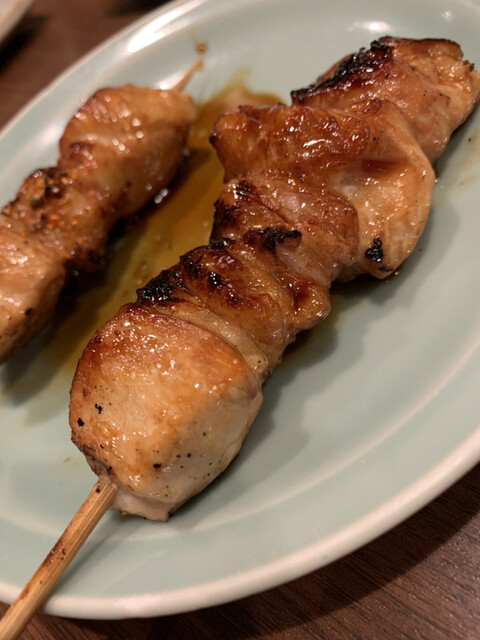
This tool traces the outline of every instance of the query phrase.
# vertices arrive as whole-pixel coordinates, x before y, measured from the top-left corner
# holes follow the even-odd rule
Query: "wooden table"
[[[243,640],[255,638],[264,640],[329,639],[385,639],[472,640],[480,638],[480,467],[477,467],[443,495],[405,523],[360,550],[325,568],[274,590],[236,602],[202,611],[156,619],[137,619],[121,621],[93,621],[61,619],[40,614],[35,617],[22,637],[26,640],[47,640],[58,639],[83,640],[128,639],[132,640],[175,639]],[[69,65],[107,37],[160,4],[154,0],[80,0],[76,2],[57,0],[37,0],[13,37],[0,52],[0,126],[4,125],[25,103]],[[7,607],[0,603],[0,615]]]

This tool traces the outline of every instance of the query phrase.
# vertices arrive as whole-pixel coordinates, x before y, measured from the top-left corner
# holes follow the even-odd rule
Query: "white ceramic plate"
[[[398,276],[387,283],[353,283],[333,295],[332,317],[300,341],[267,384],[265,404],[239,458],[226,475],[164,525],[108,513],[80,553],[46,605],[49,612],[66,616],[101,618],[160,615],[212,605],[248,595],[314,570],[376,537],[424,505],[474,465],[480,458],[478,385],[480,381],[479,278],[480,111],[459,132],[439,165],[431,221],[418,247]],[[414,37],[447,37],[460,42],[467,57],[480,64],[480,5],[476,2],[356,0],[234,0],[195,0],[168,5],[108,42],[43,93],[3,133],[0,140],[2,174],[0,200],[6,202],[29,170],[54,160],[57,140],[69,115],[98,86],[129,81],[154,85],[192,64],[195,42],[208,42],[205,69],[189,86],[199,101],[212,96],[241,69],[252,90],[275,92],[287,100],[289,90],[309,83],[335,60],[386,33]],[[1,370],[0,443],[0,598],[10,602],[47,552],[90,489],[94,479],[82,457],[70,443],[67,422],[68,391],[74,363],[55,343],[68,344],[62,332],[42,338]]]
[[[7,36],[8,36],[24,15],[32,4],[33,0],[2,0],[0,3],[0,45]]]

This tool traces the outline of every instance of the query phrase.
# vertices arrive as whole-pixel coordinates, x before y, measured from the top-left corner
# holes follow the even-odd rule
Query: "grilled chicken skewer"
[[[71,389],[70,420],[73,441],[80,447],[99,480],[47,558],[0,622],[6,640],[14,639],[74,555],[67,549],[73,535],[82,541],[108,507],[165,521],[178,507],[212,481],[237,454],[262,401],[262,385],[298,332],[313,326],[330,312],[329,287],[333,280],[348,280],[363,272],[384,279],[410,254],[426,222],[434,180],[431,163],[440,153],[454,129],[462,123],[474,107],[480,94],[480,77],[462,57],[458,46],[446,41],[420,41],[385,39],[343,62],[318,84],[292,94],[292,107],[243,108],[218,120],[211,138],[225,169],[226,186],[216,205],[211,245],[194,249],[140,290],[136,304],[126,305],[94,335],[79,362]],[[336,92],[339,104],[322,104]],[[357,91],[358,101],[348,100],[348,90]]]
[[[225,188],[217,203],[210,246],[194,249],[140,290],[136,303],[123,306],[115,317],[97,331],[79,362],[71,390],[70,419],[73,441],[82,450],[95,473],[118,486],[113,507],[121,511],[163,520],[220,474],[237,454],[262,401],[262,385],[298,332],[313,326],[330,312],[329,287],[334,280],[346,281],[363,272],[384,279],[411,253],[427,219],[434,179],[431,162],[443,150],[451,134],[468,116],[480,95],[480,78],[455,44],[439,40],[416,41],[386,38],[344,61],[318,83],[292,94],[292,106],[244,107],[219,119],[210,138],[225,168]]]
[[[60,140],[57,166],[34,171],[23,183],[15,199],[3,208],[0,219],[0,362],[6,360],[37,333],[49,318],[69,277],[75,272],[93,272],[100,267],[110,230],[117,221],[136,212],[171,181],[183,156],[187,134],[195,116],[192,99],[178,90],[158,90],[126,85],[121,87],[99,90],[78,110],[68,123]]]

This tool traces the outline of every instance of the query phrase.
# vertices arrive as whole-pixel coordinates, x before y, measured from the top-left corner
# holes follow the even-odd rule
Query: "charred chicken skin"
[[[137,302],[126,305],[94,335],[79,362],[71,390],[70,419],[73,440],[84,453],[93,470],[118,486],[114,508],[162,521],[220,474],[237,454],[262,401],[262,384],[282,358],[283,351],[299,331],[312,327],[330,312],[329,287],[334,280],[346,281],[363,272],[384,279],[411,253],[427,219],[434,179],[431,162],[440,154],[453,130],[462,123],[474,107],[480,93],[480,77],[462,57],[459,47],[449,41],[417,41],[386,38],[344,61],[308,89],[293,92],[291,106],[245,107],[218,120],[210,137],[225,169],[225,188],[215,206],[215,216],[210,245],[194,249],[139,290]]]
[[[75,272],[91,272],[98,269],[105,251],[108,235],[115,222],[136,212],[172,180],[182,158],[187,134],[196,114],[191,98],[181,92],[157,90],[127,85],[122,87],[99,90],[79,109],[68,123],[60,141],[58,162],[55,167],[37,170],[24,181],[15,199],[3,208],[0,219],[0,362],[8,358],[40,330],[48,319],[68,278]]]

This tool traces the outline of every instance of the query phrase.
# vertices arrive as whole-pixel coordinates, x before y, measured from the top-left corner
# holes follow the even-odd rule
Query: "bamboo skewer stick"
[[[173,91],[182,92],[186,87],[192,77],[199,71],[203,69],[203,63],[200,58],[186,71],[181,73],[177,80],[175,81],[173,85],[163,85],[161,84],[159,88],[168,90]]]
[[[198,59],[185,73],[181,80],[171,89],[178,91],[183,91],[189,82],[192,77],[199,71],[203,69],[203,63],[201,59]]]
[[[0,640],[15,640],[38,609],[43,603],[56,583],[90,534],[113,502],[117,489],[116,485],[108,481],[98,480],[89,494],[47,556],[0,621]]]

